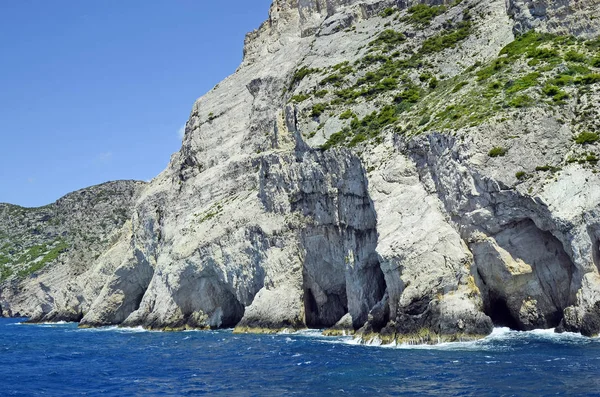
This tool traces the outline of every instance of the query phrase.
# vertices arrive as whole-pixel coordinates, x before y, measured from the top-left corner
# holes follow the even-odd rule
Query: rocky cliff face
[[[550,1],[544,0],[540,1],[526,0],[508,0],[507,3],[508,14],[515,19],[514,31],[523,33],[531,29],[535,29],[562,34],[573,34],[581,37],[590,38],[597,37],[600,32],[600,23],[598,20],[600,12],[600,2],[595,0],[585,1]]]
[[[596,334],[600,331],[600,181],[598,174],[600,60],[595,1],[534,3],[481,0],[427,3],[384,0],[289,0],[273,2],[268,21],[246,37],[244,60],[238,71],[197,101],[188,120],[183,145],[166,170],[141,191],[127,223],[90,269],[71,279],[67,286],[51,293],[36,320],[81,319],[81,326],[119,324],[159,329],[235,327],[238,332],[267,332],[308,327],[329,328],[328,333],[354,333],[365,341],[376,338],[388,342],[427,342],[475,338],[490,333],[494,323],[519,329],[552,328]]]
[[[95,186],[72,193],[47,206],[36,208],[27,208],[6,204],[0,204],[0,306],[1,314],[8,316],[26,316],[34,319],[42,317],[52,309],[55,298],[69,281],[88,270],[91,264],[119,238],[122,227],[130,217],[132,208],[138,193],[146,183],[133,181],[118,181]]]

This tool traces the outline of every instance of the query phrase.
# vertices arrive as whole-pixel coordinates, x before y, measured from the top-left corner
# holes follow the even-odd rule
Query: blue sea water
[[[550,331],[515,332],[501,327],[483,341],[412,347],[405,346],[385,347],[355,345],[350,338],[325,338],[315,331],[276,335],[234,335],[230,330],[199,332],[164,333],[113,327],[89,330],[77,328],[77,324],[26,325],[15,319],[0,319],[0,396],[180,396],[193,395],[260,396],[382,395],[397,396],[600,396],[600,339],[585,338],[577,334],[555,334]]]

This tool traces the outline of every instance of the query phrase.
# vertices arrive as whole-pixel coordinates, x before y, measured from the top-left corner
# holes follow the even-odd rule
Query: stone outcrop
[[[182,147],[164,172],[132,195],[131,209],[108,241],[82,269],[48,288],[40,286],[21,314],[34,315],[34,321],[77,320],[84,326],[121,325],[171,330],[234,327],[236,332],[276,332],[284,329],[327,328],[330,335],[352,334],[366,342],[431,343],[479,338],[490,333],[495,323],[523,330],[553,328],[592,335],[600,333],[600,178],[596,167],[598,142],[575,143],[573,137],[583,131],[597,131],[599,84],[594,79],[593,42],[567,48],[583,52],[560,60],[546,47],[512,51],[513,59],[499,51],[532,26],[546,32],[596,37],[595,19],[576,16],[595,5],[591,0],[573,5],[494,0],[439,1],[430,16],[417,19],[408,8],[417,2],[377,0],[277,0],[272,4],[268,21],[246,37],[243,65],[193,105]],[[544,61],[556,75],[576,76],[589,70],[590,75],[561,80],[570,88],[559,97],[559,82],[537,88],[531,81],[547,77],[532,68]],[[2,313],[28,294],[17,289],[37,281],[13,279],[14,293],[2,292]],[[468,108],[463,103],[475,94],[481,103],[501,92],[506,92],[506,101]],[[61,266],[49,266],[37,277],[49,277]],[[587,69],[573,67],[574,62],[587,62]],[[512,61],[515,69],[502,69]]]
[[[91,266],[121,235],[123,226],[131,216],[133,205],[140,190],[145,186],[145,182],[129,181],[117,181],[91,187],[69,194],[52,204],[38,208],[26,208],[0,203],[0,268],[2,275],[0,282],[0,305],[3,309],[3,315],[29,317],[33,320],[48,316],[62,293],[64,286],[80,275],[87,272]],[[81,315],[70,310],[55,318],[49,316],[48,320],[79,320]]]
[[[596,37],[600,32],[600,2],[596,0],[570,0],[564,1],[542,0],[507,0],[507,4],[508,14],[515,19],[515,32],[522,33],[535,29],[562,34],[574,34],[581,37]]]

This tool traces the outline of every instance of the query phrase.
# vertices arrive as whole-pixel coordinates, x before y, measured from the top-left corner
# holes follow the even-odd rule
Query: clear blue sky
[[[191,0],[114,0],[92,1],[70,0],[0,0],[0,201],[27,206],[45,205],[74,190],[111,180],[122,179],[150,180],[165,168],[171,154],[180,148],[179,130],[185,123],[195,100],[236,69],[241,61],[245,33],[258,27],[267,17],[271,0],[231,0],[225,1]]]

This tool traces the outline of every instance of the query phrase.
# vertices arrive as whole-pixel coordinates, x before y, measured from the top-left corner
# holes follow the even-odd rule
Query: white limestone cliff
[[[82,327],[115,324],[161,329],[236,327],[237,332],[264,332],[312,327],[355,333],[365,341],[377,335],[387,341],[434,343],[438,341],[475,338],[492,332],[493,322],[523,329],[558,327],[590,335],[600,333],[600,180],[596,170],[573,161],[547,178],[516,179],[517,172],[534,172],[539,165],[563,163],[573,151],[573,129],[549,110],[516,110],[508,117],[444,132],[433,130],[414,135],[385,128],[378,139],[353,148],[318,149],[348,122],[334,115],[312,116],[309,110],[316,102],[312,98],[300,105],[290,100],[293,94],[315,92],[326,73],[317,71],[296,82],[293,77],[301,67],[325,70],[346,61],[353,66],[369,53],[369,44],[388,26],[403,32],[407,39],[398,50],[412,55],[417,44],[474,15],[475,32],[458,45],[426,59],[448,79],[493,59],[514,38],[513,33],[534,28],[595,38],[595,18],[583,21],[564,8],[560,12],[569,14],[555,23],[557,9],[551,1],[543,18],[534,18],[523,1],[471,0],[451,4],[426,27],[412,28],[401,18],[391,19],[379,14],[392,6],[402,16],[411,2],[376,0],[275,0],[268,21],[246,37],[243,65],[193,105],[181,150],[172,157],[168,168],[144,188],[132,209],[133,214],[112,246],[41,308],[38,320],[81,319]],[[381,107],[385,94],[375,100],[358,100],[351,109],[362,118]],[[509,149],[500,157],[489,157],[488,152],[498,145]],[[595,9],[593,0],[577,5],[577,13]],[[418,73],[410,70],[404,79],[418,81]],[[596,83],[590,98],[598,98]]]

